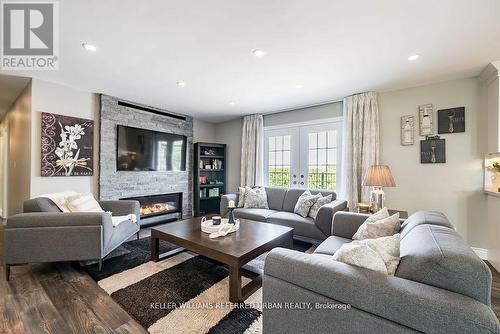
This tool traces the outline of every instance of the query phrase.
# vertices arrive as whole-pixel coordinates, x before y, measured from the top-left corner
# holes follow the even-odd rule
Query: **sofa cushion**
[[[266,187],[265,189],[267,194],[267,198],[269,209],[281,211],[283,208],[283,204],[284,200],[287,190],[287,188],[275,187]]]
[[[305,237],[317,240],[324,240],[327,236],[321,232],[315,224],[314,220],[309,217],[303,217],[294,213],[282,211],[274,213],[267,217],[267,222],[270,223],[286,226],[294,228],[294,235]]]
[[[61,210],[51,199],[43,197],[38,197],[40,198],[36,198],[24,201],[23,206],[23,212],[25,213],[38,212],[62,212]]]
[[[272,214],[279,212],[275,210],[266,209],[254,208],[236,208],[233,212],[234,217],[237,218],[253,220],[257,221],[266,222],[266,218]]]
[[[414,228],[422,224],[429,224],[443,226],[450,228],[454,228],[447,218],[443,213],[435,211],[418,211],[413,214],[408,218],[404,222],[401,227],[401,238],[403,238]]]
[[[490,295],[492,279],[491,272],[487,266],[461,238],[454,230],[447,227],[427,224],[421,224],[411,229],[401,241],[400,250],[401,260],[395,276],[419,282],[448,290],[471,297],[485,304],[490,305]]]
[[[307,189],[292,188],[288,189],[284,198],[283,207],[283,211],[292,212],[293,212],[298,199],[304,192]],[[335,192],[330,191],[326,190],[310,190],[311,194],[314,195],[320,193],[324,196],[328,196],[328,195],[332,194],[332,200],[336,200],[336,196]]]
[[[328,255],[332,256],[342,245],[352,242],[352,240],[336,236],[330,236],[318,246],[314,252],[314,254],[321,254]]]

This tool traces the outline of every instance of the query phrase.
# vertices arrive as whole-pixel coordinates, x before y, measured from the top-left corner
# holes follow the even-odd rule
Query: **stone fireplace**
[[[126,200],[136,200],[140,203],[141,221],[151,221],[147,218],[157,217],[161,216],[168,215],[174,219],[176,213],[178,219],[182,219],[182,196],[183,198],[181,191],[176,193],[150,195],[140,196],[121,198],[119,199]]]

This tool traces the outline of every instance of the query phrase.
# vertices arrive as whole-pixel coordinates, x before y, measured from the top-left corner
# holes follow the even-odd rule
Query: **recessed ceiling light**
[[[417,54],[413,55],[412,55],[408,57],[408,61],[417,61],[415,60],[419,59],[420,56]]]
[[[302,84],[298,84],[294,87],[298,89],[304,88],[303,87],[303,85]]]
[[[185,87],[186,86],[186,82],[182,81],[178,81],[177,84],[179,87]]]
[[[230,106],[234,106],[235,104],[236,103],[232,101],[230,102],[229,103]]]
[[[82,46],[85,50],[93,52],[96,52],[97,48],[96,46],[88,43],[82,43]]]
[[[258,57],[262,57],[266,55],[266,52],[264,50],[260,49],[256,49],[252,51],[255,56]]]

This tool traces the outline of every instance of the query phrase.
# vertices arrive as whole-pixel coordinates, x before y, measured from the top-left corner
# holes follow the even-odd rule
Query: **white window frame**
[[[338,132],[337,141],[337,158],[336,181],[336,193],[340,191],[342,184],[342,178],[341,171],[343,143],[342,144],[343,132],[343,117],[336,117],[332,118],[322,119],[303,122],[291,123],[281,125],[264,127],[264,182],[268,186],[269,165],[269,137],[287,135],[291,135],[291,154],[290,158],[291,170],[290,169],[291,177],[290,188],[308,188],[307,176],[307,172],[304,178],[305,181],[301,181],[300,176],[301,171],[307,171],[308,161],[308,144],[306,140],[301,140],[307,132],[316,131],[325,131],[334,129]],[[297,183],[293,184],[293,175],[297,175]],[[305,154],[305,158],[299,155]],[[299,183],[304,182],[304,184]]]

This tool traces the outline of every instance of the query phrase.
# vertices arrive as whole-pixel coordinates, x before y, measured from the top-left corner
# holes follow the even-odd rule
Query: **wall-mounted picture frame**
[[[423,105],[420,105],[418,109],[419,111],[419,132],[420,136],[426,136],[434,134],[433,118],[433,114],[434,108],[432,104],[427,104]]]
[[[465,107],[457,107],[453,108],[438,110],[438,134],[445,134],[458,133],[465,132]]]
[[[93,132],[94,122],[91,120],[49,113],[41,112],[41,177],[66,176],[93,176]]]
[[[446,163],[446,143],[444,139],[437,137],[435,138],[429,138],[420,141],[421,159],[421,163],[423,164]]]
[[[402,116],[401,119],[401,145],[406,146],[413,145],[414,143],[414,126],[415,128],[414,120],[414,116],[410,115],[406,115],[408,116]]]

